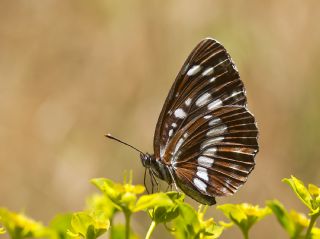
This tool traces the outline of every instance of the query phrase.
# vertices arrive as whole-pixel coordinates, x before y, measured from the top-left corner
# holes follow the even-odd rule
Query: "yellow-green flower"
[[[261,208],[258,206],[251,205],[251,204],[244,203],[242,204],[226,204],[218,206],[217,208],[221,210],[225,215],[227,217],[235,224],[240,228],[245,238],[248,238],[248,234],[251,227],[257,222],[263,218],[267,215],[271,213],[270,209],[266,207],[265,208]]]
[[[92,212],[82,212],[74,213],[71,220],[71,225],[72,229],[68,231],[68,235],[73,238],[82,238],[80,237],[91,239],[89,238],[94,239],[98,237],[108,230],[110,226],[110,222],[103,211],[96,211]]]
[[[134,210],[135,204],[137,200],[137,196],[138,194],[142,194],[145,190],[144,186],[140,185],[133,185],[130,183],[121,184],[115,183],[111,180],[102,178],[97,178],[99,179],[93,179],[92,182],[94,184],[114,203],[117,208],[123,211],[127,210],[132,211]]]
[[[290,217],[295,224],[300,226],[306,228],[308,227],[309,223],[310,220],[307,218],[305,214],[296,212],[297,211],[291,210],[289,216],[290,214]]]
[[[16,213],[8,211],[7,209],[1,208],[0,210],[1,220],[4,226],[10,235],[14,238],[35,237],[43,237],[48,234],[48,229],[43,226],[40,222],[37,222],[21,213],[21,214]],[[5,231],[2,228],[1,232]]]

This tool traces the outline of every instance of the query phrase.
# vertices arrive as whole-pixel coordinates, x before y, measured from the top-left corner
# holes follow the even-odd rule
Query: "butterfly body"
[[[163,164],[160,160],[156,160],[156,159],[154,156],[147,153],[145,154],[140,154],[140,158],[143,166],[147,169],[150,169],[155,176],[160,179],[166,181],[170,186],[172,183],[172,177],[170,173],[170,166],[168,165]]]
[[[159,117],[154,136],[154,155],[145,155],[143,164],[154,175],[170,184],[174,184],[189,196],[202,204],[216,204],[215,197],[233,195],[246,181],[248,176],[255,166],[254,158],[258,151],[258,131],[254,117],[248,110],[244,86],[234,63],[224,47],[214,39],[206,38],[200,42],[190,54],[179,73],[167,97]]]

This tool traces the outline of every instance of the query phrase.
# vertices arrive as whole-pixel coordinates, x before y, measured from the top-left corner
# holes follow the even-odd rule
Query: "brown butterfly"
[[[170,185],[174,184],[190,197],[203,204],[211,205],[216,203],[215,197],[233,195],[246,181],[248,176],[255,166],[254,158],[258,151],[258,131],[254,117],[248,110],[245,90],[236,67],[226,49],[217,41],[209,37],[200,42],[190,54],[179,73],[167,97],[158,120],[154,137],[154,155],[143,153],[130,145],[129,146],[139,151],[142,164],[149,172],[153,181],[157,178],[164,180]],[[110,135],[105,136],[124,143]]]

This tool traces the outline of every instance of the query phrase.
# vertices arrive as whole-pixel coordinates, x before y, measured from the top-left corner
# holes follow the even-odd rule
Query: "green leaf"
[[[71,223],[72,215],[71,213],[67,213],[69,214],[65,214],[57,215],[55,216],[50,223],[49,227],[51,228],[56,235],[55,237],[61,239],[66,239],[67,237],[67,229],[71,227]]]
[[[311,195],[313,199],[312,204],[313,208],[315,209],[313,213],[314,214],[318,213],[320,210],[320,188],[315,185],[311,184],[308,185],[308,190]]]
[[[113,201],[117,199],[121,194],[124,190],[122,185],[120,184],[116,184],[112,181],[108,179],[102,178],[95,178],[97,179],[92,179],[91,181],[100,191],[104,193]]]
[[[281,225],[287,232],[290,236],[291,239],[295,234],[295,227],[294,223],[290,217],[289,213],[288,213],[284,207],[279,201],[275,200],[271,201],[268,201],[267,203],[268,207],[272,210],[273,213],[276,217],[278,221]]]
[[[212,217],[207,220],[204,220],[204,216],[206,209],[205,207],[203,211],[201,206],[198,211],[194,210],[191,206],[185,203],[179,203],[179,209],[180,215],[174,220],[175,230],[176,231],[172,231],[176,238],[183,239],[195,238],[208,239],[212,239],[219,238],[223,231],[224,227],[215,223]]]
[[[148,209],[149,214],[153,222],[156,225],[160,223],[165,223],[169,222],[175,218],[179,215],[179,212],[178,203],[183,201],[183,196],[181,196],[177,193],[169,192],[171,193],[157,193],[149,195],[141,196],[137,203],[136,208],[135,206],[135,211],[144,210]]]
[[[114,203],[107,197],[105,195],[99,194],[94,194],[88,198],[86,202],[87,206],[86,208],[90,211],[102,211],[107,215],[105,216],[111,219],[118,210],[117,207],[115,207]]]
[[[311,195],[315,198],[319,197],[320,195],[320,188],[313,184],[309,184],[308,186],[308,190]]]
[[[309,183],[308,189],[307,189],[302,181],[298,179],[293,176],[292,175],[290,179],[285,178],[283,181],[290,185],[290,186],[293,190],[299,199],[309,208],[310,212],[309,214],[310,216],[315,215],[320,213],[320,187],[319,189],[316,185],[310,184]]]
[[[79,238],[80,236],[87,239],[94,239],[98,237],[103,234],[103,233],[109,229],[110,223],[108,219],[106,217],[105,213],[101,211],[96,211],[90,213],[86,212],[82,212],[74,213],[71,220],[71,224],[72,230],[68,231],[68,235],[75,238]]]
[[[182,239],[195,238],[195,237],[197,233],[200,229],[200,223],[197,216],[197,212],[189,205],[185,203],[181,203],[180,205],[179,203],[179,208],[180,214],[174,221],[175,230],[171,232],[174,234],[177,239]]]
[[[287,178],[283,179],[283,182],[287,183],[292,189],[301,201],[312,211],[314,210],[312,204],[312,197],[302,181],[298,179],[293,176],[292,175],[290,179]]]
[[[185,194],[183,193],[178,192],[174,191],[168,191],[170,192],[166,192],[166,194],[171,200],[179,202],[183,202],[185,198]]]
[[[232,215],[233,220],[231,221],[235,221],[234,220],[238,223],[240,223],[242,221],[247,219],[247,217],[243,209],[242,211],[240,207],[238,206],[240,205],[227,204],[223,204],[225,205],[221,205],[217,206],[217,209],[221,210],[230,220],[230,215]]]
[[[287,232],[289,234],[290,238],[301,238],[302,236],[303,230],[304,232],[306,228],[308,228],[310,221],[305,215],[292,210],[291,209],[290,214],[279,201],[275,200],[267,202],[268,207],[272,210],[272,211],[281,225]]]
[[[157,207],[149,213],[151,213],[154,222],[155,220],[156,224],[169,222],[175,218],[179,215],[179,210],[178,206],[170,207],[166,207],[160,206],[162,207]]]
[[[74,213],[72,218],[71,223],[72,229],[77,233],[75,234],[79,234],[84,237],[86,236],[89,225],[90,226],[92,222],[92,217],[88,215],[89,214],[82,212],[78,212],[80,213]]]
[[[139,198],[134,209],[135,212],[139,211],[153,208],[157,206],[160,207],[170,207],[174,205],[174,202],[169,198],[167,194],[163,193],[156,193],[154,194],[144,195]]]

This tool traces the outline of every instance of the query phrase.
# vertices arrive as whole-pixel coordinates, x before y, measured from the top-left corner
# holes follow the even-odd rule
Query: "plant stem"
[[[128,239],[130,238],[130,224],[131,214],[130,212],[126,212],[125,215],[125,238]]]
[[[244,239],[249,239],[249,237],[248,230],[241,230],[243,234]]]
[[[320,213],[319,213],[312,215],[311,218],[306,234],[306,238],[308,239],[311,238],[311,231],[313,227],[314,223],[315,225],[316,220],[320,214]]]
[[[152,234],[156,226],[156,222],[154,221],[153,220],[149,228],[146,236],[145,239],[150,239],[151,238],[151,234]]]

